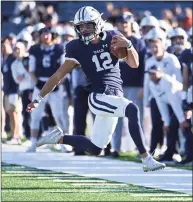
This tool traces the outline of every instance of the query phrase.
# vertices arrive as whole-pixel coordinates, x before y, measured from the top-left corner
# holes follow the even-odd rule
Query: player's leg
[[[139,111],[138,107],[130,101],[123,97],[114,96],[102,94],[98,94],[92,93],[89,97],[89,106],[92,112],[97,115],[102,116],[120,117],[124,117],[126,116],[129,120],[129,131],[133,140],[139,151],[142,156],[146,156],[147,154],[145,147],[144,137],[140,122]]]
[[[123,118],[119,118],[115,131],[115,132],[112,139],[112,143],[113,149],[112,156],[114,157],[118,157],[119,155],[119,154],[121,147],[122,132],[123,124]]]
[[[79,149],[83,151],[89,152],[91,154],[95,155],[99,155],[101,152],[103,148],[105,148],[110,141],[116,126],[118,118],[116,117],[108,117],[96,116],[94,123],[93,129],[93,133],[91,139],[85,136],[73,135],[74,136],[68,135],[64,135],[62,130],[58,127],[55,127],[53,131],[47,136],[43,137],[38,141],[37,146],[40,146],[44,144],[58,144],[56,143],[63,144],[67,144]]]
[[[9,144],[19,144],[20,142],[19,129],[19,125],[20,123],[18,119],[19,111],[19,98],[18,94],[12,94],[5,97],[6,108],[5,106],[5,108],[7,113],[8,113],[10,120],[10,125],[12,138],[11,141],[6,142]]]
[[[31,116],[31,123],[30,127],[31,127],[30,135],[31,145],[28,149],[27,152],[35,152],[36,150],[36,144],[39,131],[40,123],[45,107],[45,102],[46,104],[47,99],[44,100],[40,103],[38,108],[32,111]],[[39,89],[35,88],[34,87],[34,91],[32,96],[32,100],[36,99],[35,98],[39,93]]]
[[[22,98],[22,103],[23,109],[22,107],[23,123],[24,133],[26,138],[29,139],[30,137],[30,128],[29,123],[30,119],[30,115],[26,110],[28,103],[30,103],[29,97],[30,91],[28,88],[26,91],[25,89],[22,93],[21,100]]]
[[[161,118],[161,116],[159,110],[157,106],[157,104],[154,98],[152,98],[150,103],[151,113],[152,126],[151,135],[150,152],[151,153],[153,153],[154,152],[156,148],[158,143],[160,143],[160,146],[163,141],[158,141],[162,139],[164,135],[163,134],[163,122]]]
[[[92,93],[89,97],[89,106],[92,112],[100,116],[107,116],[122,117],[126,116],[127,117],[129,121],[128,125],[130,133],[131,136],[134,142],[137,147],[140,154],[141,155],[144,166],[144,171],[151,171],[160,169],[165,167],[165,164],[160,163],[154,160],[152,156],[148,154],[148,153],[145,147],[144,135],[142,129],[140,122],[139,110],[137,106],[135,104],[128,100],[122,97],[108,95],[102,94],[98,94]]]

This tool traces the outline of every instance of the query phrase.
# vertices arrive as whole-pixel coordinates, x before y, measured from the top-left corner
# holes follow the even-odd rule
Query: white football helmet
[[[85,6],[80,8],[75,15],[74,20],[75,31],[78,33],[80,39],[84,41],[85,43],[89,43],[93,38],[100,34],[104,26],[104,22],[102,18],[101,19],[102,14],[101,14],[94,8],[89,6]],[[90,33],[84,36],[80,33],[79,26],[80,24],[84,24],[87,23],[93,23],[94,25],[94,32],[92,33]]]
[[[179,27],[175,28],[174,27],[171,31],[170,33],[169,31],[168,38],[172,39],[171,38],[178,36],[182,36],[186,42],[188,37],[187,35],[184,29],[183,29]]]
[[[159,27],[165,31],[167,33],[171,31],[172,27],[172,26],[168,24],[165,20],[159,20]]]
[[[47,26],[43,23],[38,23],[34,25],[33,28],[33,32],[39,31],[41,29]]]
[[[140,25],[141,28],[145,26],[153,26],[154,27],[159,26],[159,21],[157,20],[158,19],[153,16],[147,16],[145,17],[141,20]]]
[[[163,41],[167,40],[166,39],[166,33],[159,27],[155,27],[153,28],[145,35],[145,39],[147,40],[160,39]]]

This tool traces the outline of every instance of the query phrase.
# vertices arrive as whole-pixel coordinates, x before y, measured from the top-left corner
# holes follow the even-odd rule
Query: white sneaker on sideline
[[[21,140],[16,138],[12,138],[12,139],[6,142],[6,144],[11,145],[20,145],[21,144]]]
[[[31,153],[36,152],[36,145],[35,144],[31,144],[31,145],[26,151],[27,153]]]
[[[58,142],[61,138],[62,137],[64,136],[62,129],[57,126],[53,128],[53,130],[48,133],[47,134],[47,135],[42,137],[37,141],[36,146],[38,147],[45,144],[57,144]]]
[[[155,160],[155,158],[154,160],[152,156],[149,156],[147,157],[143,159],[142,158],[143,168],[144,172],[152,171],[161,170],[159,169],[163,169],[167,166],[163,163],[161,163]]]

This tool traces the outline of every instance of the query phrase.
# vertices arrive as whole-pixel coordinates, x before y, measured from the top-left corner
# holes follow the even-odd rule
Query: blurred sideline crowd
[[[139,55],[140,64],[138,69],[128,68],[127,64],[120,60],[120,66],[123,83],[124,96],[138,105],[140,110],[141,120],[149,147],[149,153],[159,153],[159,160],[163,162],[187,164],[192,163],[193,157],[192,141],[193,137],[192,131],[192,58],[193,54],[192,49],[192,8],[182,9],[179,5],[172,10],[166,9],[162,11],[162,18],[158,19],[149,11],[137,13],[128,7],[116,8],[110,1],[106,6],[106,10],[104,17],[106,21],[104,30],[118,30],[132,42]],[[77,37],[72,21],[61,21],[53,5],[47,2],[37,6],[35,1],[29,2],[17,2],[11,20],[17,24],[24,22],[28,25],[17,34],[11,33],[1,39],[1,58],[2,104],[1,115],[2,125],[1,132],[3,140],[10,145],[24,144],[28,146],[27,152],[36,152],[35,144],[40,136],[44,135],[57,124],[65,133],[91,136],[94,117],[88,109],[88,100],[87,80],[81,68],[74,69],[72,73],[66,76],[56,89],[55,88],[32,114],[25,112],[27,105],[38,93],[48,79],[59,67],[65,61],[65,47],[67,43]],[[112,140],[104,151],[104,155],[118,157],[123,150],[136,150],[127,130],[127,120],[120,118]],[[74,151],[75,155],[85,155],[84,151],[79,151],[66,145],[56,145],[55,149],[65,152]],[[43,67],[45,71],[40,71],[39,65]],[[126,135],[129,139],[130,145],[126,139]]]

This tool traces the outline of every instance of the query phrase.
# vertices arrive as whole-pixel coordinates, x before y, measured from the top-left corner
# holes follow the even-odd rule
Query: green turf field
[[[100,179],[77,176],[65,173],[61,173],[45,170],[41,170],[33,168],[23,166],[4,164],[3,162],[2,167],[2,201],[16,201],[14,202],[23,201],[47,201],[45,202],[54,201],[157,201],[193,201],[190,195],[181,193],[159,190],[161,189],[155,189],[142,187],[128,184],[114,182]]]

